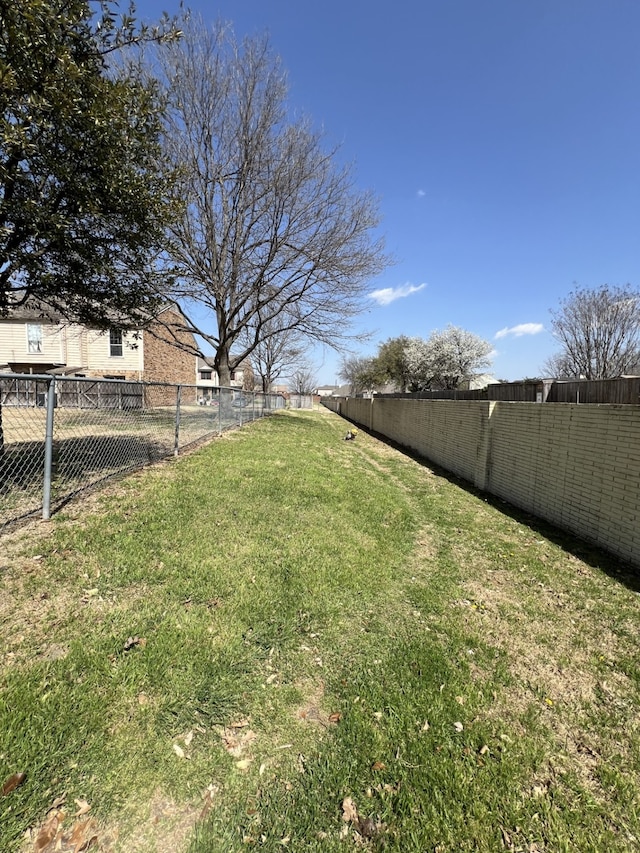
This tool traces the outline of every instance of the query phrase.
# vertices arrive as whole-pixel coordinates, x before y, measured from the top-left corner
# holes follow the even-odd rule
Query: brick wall
[[[153,334],[149,331],[143,331],[143,379],[148,382],[162,382],[177,384],[196,385],[196,357],[180,349],[173,343],[174,335],[160,324],[153,326]],[[162,315],[163,323],[181,323],[180,315],[171,311],[165,311]],[[195,403],[195,388],[183,389],[182,403]],[[175,336],[193,347],[195,341],[190,333],[177,330]],[[175,392],[171,403],[175,402]]]
[[[411,450],[482,489],[595,544],[640,567],[640,406],[513,403],[505,402],[389,399],[324,401],[326,405],[339,413]]]

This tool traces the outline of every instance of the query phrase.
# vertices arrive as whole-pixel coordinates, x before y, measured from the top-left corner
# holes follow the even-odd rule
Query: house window
[[[42,353],[43,337],[43,326],[40,324],[33,324],[27,323],[27,335],[28,353]]]
[[[236,372],[234,371],[230,371],[230,381],[234,381],[236,377]]]
[[[212,371],[210,370],[201,370],[200,373],[200,378],[203,380],[211,380],[212,378]]]
[[[111,329],[110,332],[110,357],[123,357],[123,336],[121,330]]]

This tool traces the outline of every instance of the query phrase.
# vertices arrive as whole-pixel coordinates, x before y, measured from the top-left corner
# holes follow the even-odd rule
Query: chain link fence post
[[[176,403],[175,426],[174,452],[174,456],[178,457],[179,453],[180,425],[181,407],[181,385],[178,385],[176,389]]]
[[[44,459],[43,484],[42,515],[43,520],[50,520],[53,459],[54,414],[56,395],[56,382],[53,377],[48,383],[46,398],[46,421]]]

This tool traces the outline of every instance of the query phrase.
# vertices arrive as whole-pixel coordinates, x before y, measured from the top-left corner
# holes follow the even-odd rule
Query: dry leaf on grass
[[[247,747],[258,737],[251,729],[241,733],[235,732],[224,729],[220,735],[224,746],[228,753],[237,758],[239,758]]]
[[[18,772],[11,775],[5,780],[0,791],[0,796],[4,797],[8,795],[22,784],[26,778],[26,774],[22,772]]]
[[[74,801],[77,807],[77,811],[75,812],[75,816],[78,817],[84,815],[90,811],[91,805],[85,800],[75,799]]]
[[[345,797],[342,804],[342,820],[346,823],[351,822],[356,824],[360,821],[355,803],[351,797]]]
[[[34,850],[38,853],[42,853],[55,841],[62,822],[65,816],[63,811],[54,810],[49,816],[37,834],[34,844]]]
[[[125,642],[122,650],[127,651],[137,646],[141,648],[145,647],[147,642],[146,638],[141,638],[137,636],[129,636]]]
[[[67,840],[73,847],[74,853],[80,853],[89,849],[98,839],[98,834],[96,830],[96,824],[94,820],[87,820],[89,821],[77,822],[74,826],[69,838],[62,840]]]

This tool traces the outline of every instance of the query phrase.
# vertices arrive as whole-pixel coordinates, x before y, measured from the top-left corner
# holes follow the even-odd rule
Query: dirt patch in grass
[[[462,581],[466,598],[454,601],[452,606],[462,613],[465,626],[481,640],[499,649],[506,656],[513,684],[503,690],[487,713],[487,719],[521,719],[534,708],[539,720],[553,735],[556,745],[547,780],[534,780],[533,791],[540,795],[540,785],[558,784],[558,774],[573,773],[594,798],[604,803],[611,797],[599,778],[599,768],[607,752],[606,735],[594,722],[594,710],[604,704],[609,710],[618,703],[622,708],[632,700],[633,684],[625,674],[615,669],[615,662],[632,649],[607,623],[606,615],[596,603],[575,592],[577,577],[589,580],[601,589],[603,600],[607,597],[609,583],[598,572],[574,557],[542,561],[544,572],[539,580],[530,564],[521,570],[518,566],[520,554],[515,553],[511,568],[492,569],[485,555],[481,557],[459,544],[456,549],[460,561],[473,576]],[[628,760],[628,767],[634,766],[627,740],[616,747]],[[604,679],[596,662],[614,664]]]
[[[197,821],[206,814],[210,800],[216,795],[215,787],[211,786],[204,792],[202,802],[196,805],[188,804],[177,804],[157,790],[153,795],[144,812],[131,819],[135,826],[131,831],[127,832],[124,840],[119,840],[121,827],[102,824],[89,816],[73,817],[76,806],[53,808],[41,825],[26,832],[23,853],[78,853],[89,850],[99,853],[176,853],[185,849]]]

